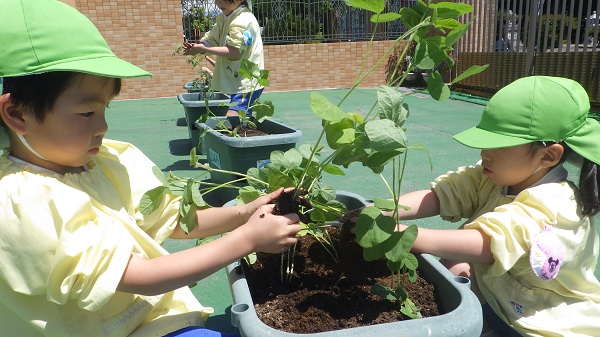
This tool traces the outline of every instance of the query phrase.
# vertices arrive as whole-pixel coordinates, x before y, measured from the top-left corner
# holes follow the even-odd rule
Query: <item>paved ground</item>
[[[406,125],[409,142],[423,142],[430,152],[433,168],[430,170],[429,157],[425,154],[418,152],[410,154],[403,184],[403,191],[428,188],[429,182],[439,175],[462,165],[475,163],[479,157],[479,151],[464,147],[450,138],[455,134],[478,123],[483,106],[472,102],[485,102],[474,97],[471,102],[451,99],[444,102],[436,102],[428,96],[420,94],[406,97],[411,113]],[[173,98],[121,101],[113,102],[107,114],[109,126],[107,137],[132,142],[144,152],[163,170],[187,177],[195,175],[199,172],[190,167],[188,154],[191,147],[182,107],[174,96]],[[310,91],[264,93],[263,98],[272,100],[276,108],[275,118],[287,125],[301,130],[305,134],[302,143],[314,143],[320,131],[320,125],[310,109]],[[236,331],[229,323],[228,312],[232,302],[225,272],[220,271],[196,285],[192,290],[203,304],[215,308],[215,313],[207,323],[209,328],[224,331]],[[359,165],[355,164],[349,168],[345,177],[325,177],[324,180],[338,189],[357,193],[368,198],[389,196],[381,179]],[[375,101],[375,89],[362,89],[356,91],[341,107],[346,111],[367,112]],[[436,218],[414,221],[422,227],[438,228],[454,226]],[[169,241],[164,246],[172,252],[194,245],[190,240],[181,242]],[[348,90],[319,91],[335,103],[339,102]],[[600,268],[595,274],[600,277]]]

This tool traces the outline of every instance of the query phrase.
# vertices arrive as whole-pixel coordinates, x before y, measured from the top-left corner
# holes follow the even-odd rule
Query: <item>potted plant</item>
[[[275,110],[271,101],[256,100],[249,108],[253,111],[249,114],[244,110],[240,110],[238,116],[228,117],[221,117],[210,114],[203,115],[196,124],[204,148],[202,153],[206,154],[209,167],[219,169],[211,171],[211,183],[221,184],[233,181],[233,184],[227,184],[228,188],[216,189],[213,194],[215,203],[222,204],[238,196],[236,187],[247,185],[245,179],[237,174],[245,174],[251,167],[260,167],[269,162],[270,153],[277,150],[284,151],[295,147],[296,143],[302,140],[302,132],[272,119]],[[269,70],[259,70],[258,65],[244,58],[240,68],[240,75],[252,80],[257,85],[267,86]]]
[[[296,211],[308,232],[327,237],[329,223],[344,214],[349,205],[339,200],[335,188],[320,183],[322,173],[344,175],[343,167],[356,163],[369,167],[375,175],[384,178],[383,170],[391,171],[391,177],[382,181],[390,192],[391,199],[375,199],[372,205],[361,210],[355,229],[357,242],[362,248],[362,259],[373,262],[382,261],[389,273],[389,281],[372,285],[371,292],[391,302],[397,309],[397,315],[405,317],[419,317],[421,313],[405,289],[405,281],[415,281],[420,274],[437,287],[442,297],[442,314],[432,319],[426,318],[345,329],[342,325],[339,330],[314,334],[325,336],[355,335],[360,336],[390,336],[409,331],[411,336],[478,336],[481,330],[482,320],[481,308],[474,294],[467,290],[464,278],[455,279],[434,257],[426,255],[415,256],[409,252],[416,237],[417,227],[413,225],[403,231],[397,231],[394,217],[384,216],[382,211],[397,213],[403,173],[409,153],[416,151],[427,152],[422,144],[408,142],[404,125],[409,115],[409,107],[404,101],[405,95],[396,89],[404,80],[408,71],[392,86],[381,86],[377,92],[376,105],[365,115],[341,110],[339,106],[371,71],[361,71],[357,81],[339,104],[333,104],[317,92],[312,93],[310,106],[323,127],[320,135],[314,144],[271,153],[269,163],[259,168],[250,168],[242,177],[249,185],[236,188],[239,193],[236,202],[245,202],[280,187],[292,188],[275,201],[275,209],[280,215]],[[415,42],[415,51],[408,70],[432,68],[447,58],[452,46],[466,31],[469,24],[460,24],[455,18],[472,10],[471,6],[457,3],[443,2],[436,4],[421,2],[410,8],[402,8],[399,13],[383,13],[385,1],[347,0],[349,4],[375,13],[371,20],[376,23],[400,19],[409,30],[396,41]],[[274,327],[268,328],[259,323],[248,291],[237,292],[237,288],[248,288],[237,263],[228,267],[234,301],[232,320],[243,336],[292,335]],[[437,71],[433,71],[427,85],[432,98],[443,100],[449,97],[450,90]],[[281,259],[282,280],[294,280],[294,254],[284,254]],[[474,66],[456,78],[453,82],[483,71],[486,67]],[[198,163],[193,155],[192,162],[207,169],[211,174],[219,169]],[[444,33],[434,37],[427,35],[432,26]],[[206,188],[221,189],[232,182],[226,182]],[[327,248],[328,255],[335,259],[334,250]],[[399,70],[397,66],[392,69],[392,77]],[[331,151],[323,152],[325,142]],[[191,191],[187,200],[194,203]],[[324,159],[319,158],[325,153],[329,153]],[[405,60],[405,54],[398,59]]]
[[[198,75],[192,81],[185,83],[183,87],[188,91],[177,96],[181,105],[183,106],[187,124],[189,137],[193,147],[201,154],[202,148],[200,141],[200,133],[195,124],[201,116],[211,114],[217,116],[224,116],[228,110],[229,96],[220,92],[214,92],[211,88],[212,74],[202,66],[202,56],[198,55],[192,55],[187,57],[187,63],[191,65]],[[182,47],[180,44],[173,53],[173,56],[182,52]]]
[[[427,151],[421,144],[409,144],[403,126],[409,114],[403,94],[391,86],[381,86],[378,91],[377,104],[366,116],[341,110],[338,105],[331,103],[318,93],[312,93],[311,108],[324,127],[315,145],[272,154],[271,163],[261,168],[248,170],[250,186],[241,189],[237,202],[245,202],[254,198],[265,190],[269,191],[281,186],[294,188],[288,203],[294,204],[302,222],[310,228],[326,228],[326,222],[339,215],[339,203],[335,202],[335,189],[322,186],[319,182],[321,172],[344,174],[341,168],[356,162],[368,167],[379,176],[386,166],[392,170],[391,183],[384,179],[392,200],[378,199],[359,214],[355,229],[357,241],[363,249],[363,259],[370,261],[383,260],[390,271],[390,284],[372,285],[372,293],[394,301],[403,316],[419,317],[419,310],[411,300],[403,286],[403,277],[415,280],[419,271],[428,276],[437,287],[447,289],[443,284],[455,284],[454,294],[459,300],[454,304],[442,304],[446,312],[435,318],[385,324],[318,333],[323,336],[354,335],[365,336],[369,335],[386,336],[406,332],[414,336],[478,336],[481,330],[482,318],[480,305],[476,298],[464,285],[465,279],[456,280],[437,260],[428,255],[414,256],[410,249],[416,237],[417,227],[413,225],[403,231],[397,231],[395,218],[382,215],[382,211],[397,213],[399,208],[397,201],[409,150]],[[471,5],[443,2],[438,4],[419,2],[416,6],[401,9],[399,13],[383,13],[385,1],[349,1],[350,5],[374,12],[373,21],[377,23],[400,18],[409,31],[398,40],[407,39],[409,45],[414,42],[414,53],[396,86],[400,85],[411,71],[417,69],[432,69],[427,87],[432,97],[438,100],[448,99],[450,91],[435,66],[448,59],[452,46],[466,31],[469,24],[460,24],[455,18],[472,10]],[[258,322],[252,299],[246,290],[247,284],[236,265],[228,267],[234,298],[233,319],[243,336],[291,335]],[[325,141],[333,152],[322,161],[315,160],[321,153],[321,141]],[[483,71],[486,67],[474,66],[456,78],[453,82]],[[435,36],[427,35],[433,27],[441,31]],[[462,316],[460,328],[453,322]],[[295,266],[288,258],[284,266]],[[454,297],[446,289],[443,296]],[[398,72],[398,64],[391,72]],[[404,53],[399,60],[406,60]],[[282,214],[295,210],[286,209]],[[437,271],[432,274],[424,270]],[[267,181],[269,186],[260,185]]]

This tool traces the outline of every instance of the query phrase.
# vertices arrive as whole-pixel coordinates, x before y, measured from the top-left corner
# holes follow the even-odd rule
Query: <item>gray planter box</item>
[[[301,131],[290,127],[272,119],[267,119],[260,123],[256,123],[258,129],[269,134],[264,136],[246,137],[230,137],[214,130],[219,127],[219,121],[223,123],[228,127],[239,124],[239,117],[223,117],[209,118],[206,123],[196,123],[197,128],[200,133],[207,131],[202,140],[203,151],[206,155],[210,167],[246,174],[248,169],[254,167],[260,167],[269,162],[271,152],[276,150],[285,151],[295,147],[296,143],[302,140],[303,135]],[[222,203],[235,198],[238,194],[237,189],[222,188],[215,191],[215,195],[219,198]],[[236,179],[236,175],[217,172],[211,172],[211,183],[225,183]],[[245,186],[246,182],[234,184],[236,186]]]
[[[417,255],[419,262],[419,270],[428,281],[434,284],[441,298],[440,306],[443,314],[433,317],[338,330],[313,334],[309,336],[322,337],[389,337],[393,336],[428,337],[476,337],[480,336],[483,321],[481,307],[479,301],[470,289],[470,282],[467,278],[453,276],[434,256],[427,254]],[[277,330],[263,323],[257,316],[247,283],[243,273],[238,273],[241,269],[240,263],[236,262],[226,267],[234,303],[231,309],[231,315],[232,325],[238,327],[242,337],[303,337],[308,335],[289,333]],[[368,203],[365,199],[355,194],[339,191],[337,199],[345,203],[349,209],[357,208]]]
[[[197,152],[201,154],[201,147],[199,144],[199,133],[195,123],[199,119],[201,115],[207,114],[207,105],[205,100],[200,98],[200,94],[196,92],[180,94],[177,97],[180,103],[183,105],[188,129],[189,137],[193,146],[197,147]],[[220,106],[223,104],[228,104],[230,101],[230,96],[219,92],[214,92],[214,97],[208,101],[208,108],[215,116],[225,116],[230,106]]]

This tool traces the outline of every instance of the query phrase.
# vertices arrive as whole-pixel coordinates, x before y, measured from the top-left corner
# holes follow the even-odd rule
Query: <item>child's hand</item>
[[[289,214],[281,216],[271,214],[273,210],[273,205],[264,205],[259,207],[257,211],[251,216],[248,222],[240,227],[240,230],[245,231],[245,235],[254,247],[254,251],[277,254],[286,251],[292,245],[296,243],[297,239],[295,235],[302,228],[298,223],[298,215],[294,214]]]
[[[183,42],[182,46],[183,50],[183,55],[194,55],[203,52],[201,48],[205,45],[187,42]]]

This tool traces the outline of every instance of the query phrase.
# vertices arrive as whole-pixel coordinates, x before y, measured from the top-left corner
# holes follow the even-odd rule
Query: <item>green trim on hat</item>
[[[55,0],[3,0],[3,9],[0,13],[0,21],[2,25],[0,32],[0,61],[0,77],[12,77],[58,71],[70,71],[86,73],[109,77],[127,78],[144,76],[153,77],[150,73],[134,65],[115,56],[98,30],[90,20],[71,6]]]

